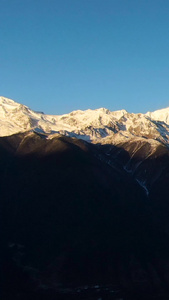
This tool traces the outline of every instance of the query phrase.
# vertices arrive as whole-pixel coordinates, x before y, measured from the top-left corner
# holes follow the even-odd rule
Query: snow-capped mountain
[[[65,115],[46,115],[41,112],[35,112],[26,106],[4,97],[0,97],[0,136],[5,136],[29,130],[41,131],[51,136],[55,133],[59,133],[67,136],[80,138],[89,141],[101,142],[104,143],[109,142],[117,144],[122,141],[137,137],[139,137],[155,139],[164,143],[169,143],[169,108],[153,112],[149,112],[145,114],[137,113],[139,114],[130,113],[125,110],[121,110],[112,112],[104,108],[93,110],[89,109],[85,111],[77,110]]]
[[[158,293],[165,296],[158,300],[169,299],[169,259],[169,205],[168,201],[169,193],[168,187],[169,179],[169,125],[168,120],[169,108],[145,114],[132,114],[124,110],[112,112],[104,108],[94,110],[76,111],[61,116],[57,115],[46,115],[40,112],[36,112],[23,105],[1,96],[0,101],[0,147],[1,161],[0,165],[1,183],[0,187],[1,225],[1,249],[2,299],[16,299],[20,293],[24,299],[67,299],[71,298],[78,299],[80,294],[86,299],[104,298],[119,299],[129,292],[129,299],[155,299]],[[69,288],[66,296],[64,287],[68,284]],[[71,283],[76,289],[71,290]],[[97,290],[93,294],[93,287]]]

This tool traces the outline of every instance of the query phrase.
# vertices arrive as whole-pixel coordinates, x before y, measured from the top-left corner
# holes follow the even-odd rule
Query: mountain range
[[[145,114],[137,113],[139,114],[129,113],[125,110],[121,110],[112,112],[105,108],[102,108],[94,110],[89,109],[85,111],[78,110],[64,115],[46,115],[41,112],[35,112],[26,106],[4,97],[0,97],[0,123],[1,129],[0,136],[5,136],[20,132],[23,132],[27,130],[32,130],[48,134],[49,135],[56,133],[72,137],[83,139],[87,141],[106,143],[113,140],[113,143],[118,143],[127,139],[136,137],[151,138],[164,143],[168,143],[169,135],[169,108],[159,110],[152,112],[148,112]]]
[[[41,112],[35,112],[27,107],[4,97],[0,97],[0,156],[0,188],[1,256],[1,299],[101,299],[105,300],[110,299],[168,299],[169,295],[169,152],[168,144],[169,128],[169,108],[143,114],[133,114],[124,110],[112,112],[104,108],[94,110],[78,111],[63,115],[46,115]]]

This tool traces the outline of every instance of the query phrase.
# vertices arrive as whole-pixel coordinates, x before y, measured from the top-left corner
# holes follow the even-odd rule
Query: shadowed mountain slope
[[[164,212],[169,206],[167,201],[168,191],[166,186],[165,193],[166,199],[158,198],[158,193],[165,182],[162,177],[156,182],[154,195],[152,189],[148,199],[144,189],[138,184],[134,173],[126,171],[124,164],[131,160],[131,153],[123,147],[119,148],[111,145],[93,145],[80,140],[57,135],[50,140],[46,135],[31,132],[0,138],[0,153],[1,157],[0,170],[0,184],[1,238],[2,242],[1,253],[2,266],[1,270],[2,286],[2,299],[43,299],[49,299],[50,292],[55,298],[59,290],[66,286],[75,286],[104,285],[109,284],[119,287],[127,293],[149,294],[158,293],[167,293],[169,286],[167,266],[169,262],[169,241],[167,229],[168,224],[163,219]],[[152,161],[157,159],[154,155],[150,160],[147,158],[146,164],[151,167]],[[167,165],[169,156],[165,156],[165,151],[160,153]],[[107,158],[111,152],[111,165]],[[161,212],[157,212],[160,206]],[[79,297],[77,293],[74,298]],[[141,152],[138,157],[142,157]]]

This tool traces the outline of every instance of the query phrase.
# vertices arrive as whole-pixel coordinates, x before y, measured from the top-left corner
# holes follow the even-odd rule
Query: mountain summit
[[[112,112],[105,108],[101,108],[93,110],[89,109],[84,111],[80,110],[74,111],[68,114],[60,115],[47,115],[41,112],[35,112],[26,106],[4,97],[0,97],[0,125],[1,127],[0,136],[7,136],[12,134],[29,130],[32,130],[45,133],[48,135],[52,135],[56,133],[72,137],[76,137],[84,140],[104,143],[108,140],[110,143],[113,138],[113,143],[118,143],[129,138],[141,137],[154,139],[167,144],[169,140],[169,108],[146,113],[147,114],[137,113],[139,114],[130,113],[125,110],[114,111]]]
[[[2,299],[46,300],[51,299],[63,300],[68,299],[81,300],[112,299],[139,299],[160,300],[169,299],[169,188],[169,153],[168,142],[169,130],[168,119],[169,109],[143,114],[133,114],[123,110],[112,112],[104,108],[83,111],[79,110],[63,115],[46,115],[6,98],[0,97],[0,153],[1,157],[0,168],[1,179],[0,190],[1,252],[0,256],[1,292]]]

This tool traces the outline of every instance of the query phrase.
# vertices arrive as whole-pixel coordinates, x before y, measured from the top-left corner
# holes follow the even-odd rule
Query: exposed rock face
[[[144,114],[139,113],[137,114],[129,113],[125,110],[116,111],[112,112],[107,109],[103,108],[92,110],[89,109],[85,111],[78,110],[64,115],[46,115],[40,112],[36,112],[25,106],[5,97],[0,97],[0,124],[1,128],[0,132],[0,136],[5,136],[31,129],[40,132],[44,132],[49,134],[58,133],[68,136],[80,138],[89,141],[96,141],[100,143],[107,143],[107,138],[112,139],[114,143],[122,142],[131,138],[135,138],[139,137],[153,139],[157,140],[163,143],[168,143],[169,139],[169,110],[168,108],[150,113]]]

